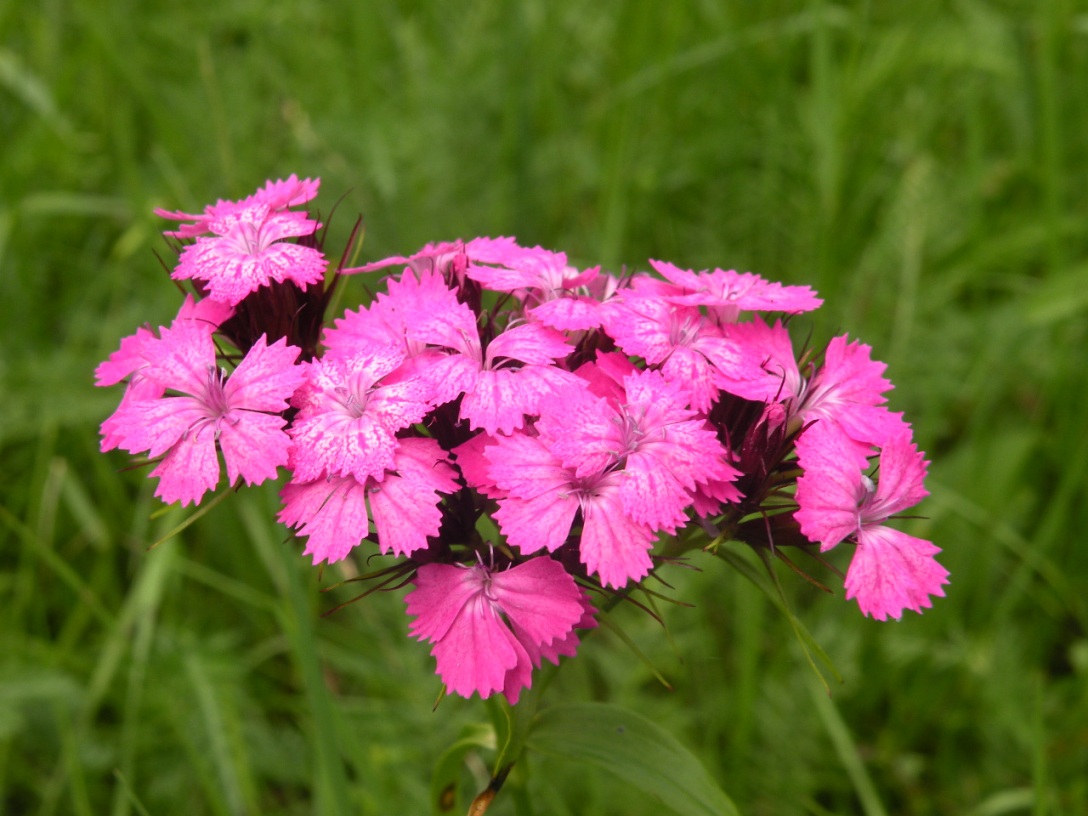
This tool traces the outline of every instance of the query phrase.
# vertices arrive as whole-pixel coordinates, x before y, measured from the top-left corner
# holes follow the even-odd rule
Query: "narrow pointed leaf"
[[[527,742],[528,749],[550,756],[589,764],[612,773],[643,792],[668,811],[683,816],[726,816],[739,813],[735,806],[695,756],[668,732],[635,712],[614,705],[599,703],[575,703],[554,706],[544,710],[537,716]]]

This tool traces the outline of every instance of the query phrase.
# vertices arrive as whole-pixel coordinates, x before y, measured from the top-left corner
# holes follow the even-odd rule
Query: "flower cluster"
[[[406,599],[412,635],[429,643],[448,691],[516,700],[541,662],[575,654],[580,631],[596,626],[594,596],[627,591],[682,549],[733,539],[777,552],[784,546],[826,549],[847,541],[855,549],[844,587],[865,613],[881,620],[928,607],[947,579],[933,545],[884,524],[923,498],[926,465],[902,416],[884,405],[890,384],[865,345],[837,336],[819,353],[796,354],[785,323],[822,303],[809,287],[774,284],[748,272],[688,270],[651,260],[652,272],[617,275],[572,267],[564,253],[520,246],[511,237],[430,244],[415,254],[352,268],[330,265],[321,249],[324,226],[300,208],[316,196],[319,181],[290,176],[238,201],[220,201],[198,214],[157,211],[183,224],[165,234],[179,243],[173,279],[191,281],[193,290],[169,327],[138,329],[97,371],[98,385],[128,384],[117,411],[102,424],[102,447],[148,456],[162,501],[197,504],[220,484],[221,462],[229,483],[259,484],[287,470],[278,520],[297,531],[314,563],[340,561],[367,539],[397,558],[392,573],[413,585]],[[340,279],[394,269],[370,302],[326,324],[325,310]]]

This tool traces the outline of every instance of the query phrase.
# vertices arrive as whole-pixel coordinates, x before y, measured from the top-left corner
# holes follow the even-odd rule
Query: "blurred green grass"
[[[621,610],[618,619],[676,687],[666,692],[615,638],[595,633],[548,694],[626,703],[676,733],[706,764],[746,814],[1084,814],[1088,805],[1088,651],[1085,370],[1088,293],[1088,8],[1077,2],[607,2],[479,1],[461,4],[225,0],[215,3],[48,0],[0,5],[0,566],[0,811],[33,814],[425,813],[429,769],[464,724],[484,717],[481,705],[449,698],[431,713],[438,687],[425,648],[408,640],[400,597],[374,596],[328,618],[317,617],[351,592],[318,593],[343,570],[318,578],[271,520],[275,489],[237,496],[155,551],[145,548],[182,518],[159,510],[144,475],[97,453],[96,429],[119,395],[92,389],[92,370],[137,324],[167,320],[179,301],[155,255],[165,253],[153,206],[192,210],[294,172],[323,177],[322,207],[343,239],[357,212],[367,219],[366,258],[410,252],[429,240],[506,234],[568,252],[575,262],[644,267],[650,256],[693,268],[732,267],[818,288],[827,305],[806,324],[819,339],[846,330],[890,364],[893,408],[906,411],[932,461],[931,496],[911,530],[938,543],[954,581],[931,612],[880,625],[783,571],[790,600],[844,675],[828,702],[819,696],[785,621],[735,573],[707,559],[702,572],[669,576],[694,609],[666,609],[671,640],[646,618]],[[537,813],[658,813],[619,783],[542,759],[526,781]],[[492,812],[514,813],[513,795]]]

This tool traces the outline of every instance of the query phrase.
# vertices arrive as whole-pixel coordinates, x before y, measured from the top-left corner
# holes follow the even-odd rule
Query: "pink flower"
[[[216,350],[209,330],[194,321],[184,320],[161,332],[161,338],[146,339],[142,355],[151,362],[139,370],[142,377],[157,387],[157,392],[124,401],[109,422],[121,448],[132,453],[147,451],[151,457],[165,457],[151,475],[161,478],[156,492],[165,502],[199,503],[204,493],[217,485],[220,473],[217,449],[222,451],[231,485],[240,477],[252,485],[274,477],[279,466],[286,464],[290,439],[283,430],[286,420],[280,415],[288,406],[287,401],[303,378],[295,362],[300,351],[282,339],[269,347],[263,335],[230,375],[216,368]],[[162,396],[172,390],[181,396]]]
[[[363,483],[370,477],[380,482],[386,470],[393,468],[397,445],[396,432],[421,420],[431,408],[424,385],[416,378],[400,379],[398,370],[405,359],[405,352],[393,346],[362,346],[351,356],[329,355],[306,365],[306,380],[292,402],[299,409],[290,431],[294,443],[291,453],[291,468],[296,482],[309,482],[327,475],[352,476]]]
[[[353,476],[332,476],[305,483],[291,482],[280,492],[285,504],[278,517],[280,522],[297,529],[299,535],[309,537],[304,555],[311,555],[314,563],[340,561],[369,534],[369,523],[372,515],[381,552],[404,556],[427,546],[427,537],[438,535],[441,522],[440,493],[449,494],[458,489],[455,473],[438,444],[432,439],[409,438],[401,440],[394,454],[393,469],[380,483],[371,478],[361,482]]]
[[[171,275],[176,280],[196,278],[204,282],[210,297],[235,306],[248,295],[263,286],[291,281],[302,289],[323,279],[327,267],[323,254],[315,248],[284,241],[288,238],[312,235],[321,225],[301,212],[274,209],[264,202],[235,209],[207,221],[206,229],[216,237],[201,237],[183,250],[177,267]]]
[[[474,430],[480,428],[489,434],[510,433],[523,426],[525,415],[537,415],[541,399],[575,380],[570,373],[557,367],[553,361],[566,357],[572,350],[561,333],[538,324],[523,324],[510,327],[492,339],[485,351],[482,347],[475,315],[463,304],[458,303],[440,312],[416,310],[404,313],[409,338],[445,352],[445,356],[429,365],[425,377],[432,384],[435,404],[451,401],[464,393],[459,414]]]
[[[132,400],[157,399],[165,393],[165,387],[143,375],[142,369],[155,362],[158,335],[149,329],[140,327],[135,334],[122,339],[119,349],[96,368],[96,386],[108,386],[129,379],[120,406]],[[188,294],[171,326],[175,327],[184,322],[189,322],[193,328],[212,334],[220,324],[232,316],[234,308],[209,299],[195,300]],[[104,452],[117,447],[123,442],[126,431],[125,411],[118,411],[101,424],[102,441],[100,449]]]
[[[526,554],[545,548],[552,553],[566,542],[577,514],[581,516],[581,530],[578,541],[580,559],[590,573],[596,573],[604,585],[619,588],[648,574],[653,564],[648,554],[656,538],[651,527],[624,512],[621,486],[624,481],[623,472],[606,468],[579,476],[573,467],[566,466],[540,437],[519,433],[509,437],[501,437],[483,451],[490,464],[489,472],[498,489],[499,509],[493,514],[508,542]]]
[[[627,290],[603,308],[605,330],[626,354],[640,356],[653,366],[658,366],[666,379],[683,387],[690,396],[690,404],[695,410],[705,413],[719,396],[717,380],[720,373],[736,370],[740,360],[733,343],[727,340],[718,326],[702,315],[696,307],[671,304],[659,296],[644,296],[633,290]]]
[[[578,642],[575,627],[588,628],[596,625],[583,592],[558,562],[541,556],[503,571],[493,570],[481,564],[471,567],[429,563],[418,568],[414,589],[405,596],[408,614],[415,618],[410,631],[414,637],[434,643],[431,653],[447,690],[468,698],[476,691],[484,698],[501,691],[512,704],[517,702],[522,688],[530,686],[532,667],[539,667],[543,657],[557,664],[559,655],[573,656]]]
[[[698,486],[732,481],[740,474],[727,463],[728,454],[709,425],[687,406],[688,396],[678,383],[669,382],[659,371],[639,371],[624,377],[625,399],[621,404],[593,396],[585,387],[567,389],[546,401],[536,428],[552,452],[580,478],[610,470],[623,471],[620,490],[624,513],[633,520],[670,533],[687,521],[686,511]]]
[[[845,582],[847,599],[856,598],[863,613],[879,620],[900,617],[904,609],[922,610],[931,606],[930,596],[942,597],[949,573],[933,558],[940,550],[929,541],[921,540],[883,525],[889,518],[916,504],[928,494],[923,485],[926,471],[924,456],[904,433],[887,440],[879,455],[879,479],[875,485],[855,464],[850,440],[840,434],[823,434],[799,448],[800,463],[805,472],[797,481],[796,499],[800,508],[794,513],[803,534],[826,551],[848,538],[858,543]]]
[[[728,336],[735,344],[743,361],[729,377],[722,369],[717,380],[724,390],[750,400],[786,402],[791,414],[804,423],[820,420],[816,434],[836,430],[851,439],[855,462],[863,466],[873,446],[879,447],[885,439],[910,432],[900,413],[893,413],[884,406],[884,394],[893,386],[883,375],[887,365],[871,359],[871,347],[857,342],[849,342],[845,336],[834,337],[828,344],[822,365],[808,378],[803,376],[798,366],[788,331],[779,321],[772,327],[757,318],[751,322],[728,327]]]
[[[806,286],[785,286],[779,283],[767,281],[755,274],[716,269],[712,272],[695,272],[681,269],[670,263],[651,260],[650,265],[673,285],[673,289],[656,289],[663,297],[675,304],[707,307],[709,315],[719,324],[734,323],[741,311],[769,311],[795,313],[816,309],[822,302],[811,288]]]
[[[598,283],[600,267],[580,271],[569,265],[565,253],[546,250],[540,247],[526,248],[519,246],[513,238],[475,238],[464,247],[469,260],[467,276],[491,290],[509,292],[523,301],[527,315],[551,328],[574,331],[595,328],[601,324],[600,306],[602,301],[615,290],[607,286],[611,279],[604,278]]]
[[[190,214],[178,211],[173,212],[158,208],[153,212],[163,218],[181,221],[193,221],[194,223],[181,225],[177,231],[166,231],[165,235],[180,239],[192,238],[212,231],[210,227],[211,222],[255,205],[265,205],[273,212],[278,212],[294,206],[298,206],[316,197],[321,179],[300,179],[293,173],[287,180],[267,181],[265,186],[246,198],[239,201],[218,200],[215,204],[207,206],[202,214]]]
[[[553,553],[566,542],[573,528],[579,527],[578,546],[580,561],[606,585],[618,588],[644,577],[653,566],[649,554],[658,530],[673,531],[688,520],[687,510],[695,504],[708,513],[718,510],[722,501],[739,499],[739,494],[730,483],[738,474],[726,461],[727,453],[709,426],[686,407],[686,395],[656,372],[635,372],[621,355],[603,355],[603,366],[589,365],[580,369],[577,383],[542,401],[541,415],[531,430],[492,439],[484,446],[467,444],[458,449],[459,464],[464,456],[468,480],[501,505],[494,515],[508,541],[525,554],[545,549]],[[622,377],[622,386],[614,382],[613,376]]]

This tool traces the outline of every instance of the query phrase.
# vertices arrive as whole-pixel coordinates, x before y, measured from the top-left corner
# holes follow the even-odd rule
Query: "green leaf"
[[[695,756],[668,732],[635,712],[618,706],[600,703],[574,703],[554,706],[544,710],[537,716],[527,742],[527,748],[546,755],[590,764],[612,773],[655,799],[672,812],[686,816],[737,814],[737,809]]]

